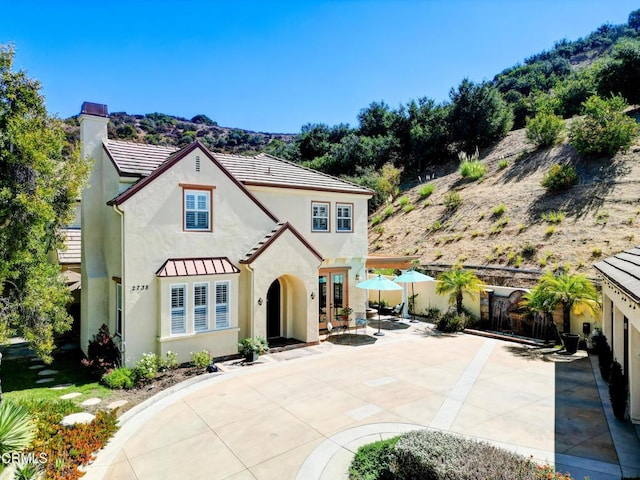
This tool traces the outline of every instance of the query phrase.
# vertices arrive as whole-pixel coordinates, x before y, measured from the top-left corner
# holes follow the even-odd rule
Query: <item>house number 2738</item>
[[[147,285],[134,285],[131,287],[131,291],[139,291],[148,290],[149,286]]]

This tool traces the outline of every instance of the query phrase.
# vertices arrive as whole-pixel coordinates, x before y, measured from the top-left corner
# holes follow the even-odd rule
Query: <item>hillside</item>
[[[425,199],[418,194],[422,183],[411,184],[393,201],[391,215],[385,217],[385,205],[373,214],[369,219],[384,218],[378,225],[371,225],[369,236],[370,253],[420,256],[420,264],[429,266],[436,271],[461,262],[466,265],[512,268],[516,270],[537,270],[567,268],[593,276],[592,264],[598,259],[638,245],[640,222],[640,143],[636,143],[627,153],[616,155],[613,159],[589,160],[579,159],[573,147],[565,143],[550,149],[535,151],[526,142],[524,129],[511,132],[500,142],[480,153],[480,160],[487,165],[487,174],[478,182],[465,182],[457,171],[457,162],[434,171],[435,178],[429,181],[435,186],[433,194]],[[550,195],[540,184],[543,173],[556,162],[570,162],[575,166],[581,182],[564,194]],[[462,203],[455,212],[449,213],[443,203],[444,198],[452,190],[460,195]],[[552,211],[562,212],[565,218],[555,225],[543,220],[541,215]],[[527,283],[521,278],[517,282],[508,271],[500,280],[504,282]],[[499,271],[481,269],[491,277],[500,277]],[[508,161],[508,165],[500,169],[500,159]]]
[[[110,112],[108,130],[109,138],[161,145],[168,145],[185,146],[197,139],[207,146],[211,151],[241,154],[245,153],[249,154],[275,148],[275,144],[289,144],[296,136],[291,134],[257,132],[236,128],[222,127],[205,115],[197,115],[191,119],[158,113],[153,113],[142,115],[131,115],[124,112]],[[79,124],[76,116],[65,120],[68,138],[74,142],[79,140]]]

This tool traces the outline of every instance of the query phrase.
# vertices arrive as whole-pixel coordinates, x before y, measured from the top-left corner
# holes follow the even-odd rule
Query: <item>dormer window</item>
[[[187,188],[183,186],[183,194],[184,216],[183,223],[185,231],[203,231],[207,232],[212,230],[211,222],[212,216],[212,193],[213,187],[200,187],[196,188],[192,187]]]

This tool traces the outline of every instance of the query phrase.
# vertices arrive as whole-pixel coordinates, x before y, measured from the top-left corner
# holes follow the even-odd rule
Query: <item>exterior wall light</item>
[[[258,305],[261,306],[262,306],[263,302],[263,300],[261,296],[258,300]]]
[[[310,296],[311,300],[314,300],[315,298],[315,293],[313,292],[311,292]]]

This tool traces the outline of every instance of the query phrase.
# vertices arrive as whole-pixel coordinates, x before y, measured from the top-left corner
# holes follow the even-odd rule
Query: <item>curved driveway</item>
[[[530,350],[516,344],[469,335],[435,336],[425,324],[412,324],[408,330],[388,332],[373,345],[332,345],[329,341],[317,346],[262,357],[259,365],[234,369],[171,393],[146,408],[137,408],[125,414],[126,421],[109,445],[101,452],[85,479],[281,479],[344,478],[353,451],[361,444],[418,426],[441,429],[489,441],[544,461],[560,463],[578,478],[583,471],[598,479],[620,478],[620,470],[587,356],[532,355]],[[579,404],[565,403],[577,397]]]

